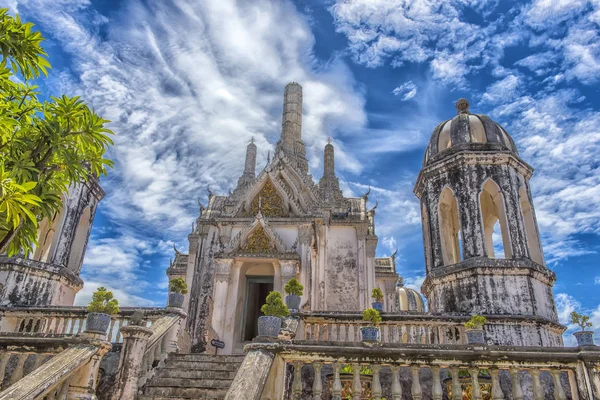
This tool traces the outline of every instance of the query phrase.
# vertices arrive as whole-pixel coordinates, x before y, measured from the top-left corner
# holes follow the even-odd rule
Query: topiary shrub
[[[289,295],[302,296],[304,287],[300,284],[296,278],[293,278],[288,281],[284,287],[284,289],[285,293]]]
[[[289,316],[289,311],[287,307],[284,303],[281,293],[275,291],[271,291],[266,298],[266,302],[261,308],[262,313],[266,316],[270,316],[277,317],[281,318]]]
[[[384,296],[380,288],[375,288],[372,290],[372,294],[371,296],[375,301],[376,302],[383,302]]]
[[[111,315],[117,314],[120,310],[118,305],[118,301],[114,297],[112,291],[108,291],[105,287],[99,287],[93,294],[92,299],[87,308],[87,312],[101,313]]]
[[[483,316],[475,314],[471,318],[471,319],[464,324],[464,327],[468,329],[481,329],[483,326],[487,321],[487,319]]]
[[[183,294],[189,293],[188,292],[187,284],[183,278],[176,278],[169,281],[169,292]]]
[[[589,322],[590,317],[586,315],[582,315],[574,311],[570,314],[571,318],[571,322],[580,326],[581,327],[581,331],[585,331],[585,328],[593,327],[593,323]]]
[[[381,318],[380,313],[376,309],[371,308],[364,310],[362,313],[362,317],[363,321],[365,321],[369,322],[374,326],[378,326],[382,319]]]

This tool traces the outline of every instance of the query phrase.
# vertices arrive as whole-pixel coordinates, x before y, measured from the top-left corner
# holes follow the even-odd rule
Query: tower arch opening
[[[533,213],[533,209],[529,200],[528,192],[526,191],[525,187],[521,187],[519,191],[520,203],[521,211],[524,224],[528,250],[531,260],[543,266],[544,264],[540,242]]]
[[[74,272],[78,273],[81,268],[83,255],[86,248],[86,244],[89,236],[89,232],[91,228],[91,212],[90,207],[86,207],[82,213],[77,226],[71,248],[68,264],[68,268]]]
[[[460,225],[458,209],[458,203],[453,192],[449,187],[445,187],[440,196],[438,208],[439,218],[439,227],[441,242],[443,265],[449,265],[457,263],[461,261],[461,253],[459,236],[460,230]]]
[[[494,249],[494,227],[499,222],[501,239],[496,241],[497,245],[503,249],[504,258],[512,258],[512,250],[510,242],[510,238],[503,196],[499,186],[491,179],[487,179],[483,185],[479,198],[483,226],[485,247],[486,253],[489,258],[497,258]]]

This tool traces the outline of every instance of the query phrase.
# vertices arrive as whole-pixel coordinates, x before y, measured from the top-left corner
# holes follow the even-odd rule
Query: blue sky
[[[197,212],[197,198],[206,204],[208,184],[215,193],[227,193],[242,172],[245,144],[254,136],[259,149],[258,164],[263,166],[280,133],[282,90],[287,81],[296,81],[304,85],[304,132],[312,175],[318,180],[322,170],[322,149],[328,136],[334,137],[337,171],[346,195],[361,195],[372,185],[371,202],[378,201],[377,226],[380,257],[399,247],[398,268],[408,284],[419,288],[424,272],[419,208],[412,190],[429,136],[438,123],[455,115],[454,100],[467,96],[473,112],[489,114],[513,135],[523,159],[537,169],[531,183],[547,264],[558,276],[555,292],[562,323],[573,309],[589,313],[600,329],[600,273],[598,252],[600,247],[600,100],[598,86],[600,78],[600,0],[536,0],[528,2],[451,0],[245,1],[221,0],[47,0],[8,0],[8,6],[43,32],[53,69],[41,88],[45,95],[64,93],[81,96],[112,123],[116,143],[110,154],[117,166],[102,183],[108,194],[99,207],[83,271],[86,287],[77,300],[84,303],[98,284],[111,287],[124,304],[165,304],[166,270],[174,245],[183,251]]]

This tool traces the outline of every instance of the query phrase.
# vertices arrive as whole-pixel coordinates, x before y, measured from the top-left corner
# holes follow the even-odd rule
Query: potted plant
[[[363,321],[371,322],[371,326],[361,327],[361,337],[362,341],[373,342],[379,341],[379,334],[380,334],[378,326],[381,321],[381,317],[378,310],[373,308],[369,308],[362,312],[362,317]]]
[[[293,278],[288,281],[284,287],[284,290],[287,295],[285,299],[285,303],[289,310],[297,312],[300,308],[301,296],[303,295],[303,291],[304,287],[300,284],[296,278]]]
[[[483,326],[488,320],[483,316],[475,314],[471,318],[471,319],[464,324],[465,329],[466,327],[467,341],[470,344],[485,344]]]
[[[168,306],[172,307],[183,308],[184,296],[188,291],[187,287],[187,283],[181,278],[176,278],[169,281],[169,289]]]
[[[585,328],[588,328],[592,326],[592,322],[589,322],[590,317],[585,315],[578,314],[575,310],[571,314],[571,322],[580,326],[582,331],[574,332],[574,335],[576,338],[578,346],[587,346],[594,345],[594,341],[593,337],[594,331],[585,331]]]
[[[258,336],[277,337],[281,328],[282,321],[281,318],[289,316],[289,311],[286,305],[284,304],[281,293],[272,290],[266,297],[266,303],[261,307],[261,311],[264,315],[258,318]]]
[[[118,301],[114,297],[112,292],[107,290],[105,287],[99,287],[93,294],[92,299],[87,308],[88,313],[86,319],[86,331],[89,332],[102,334],[106,334],[111,319],[111,315],[117,314],[119,311]]]
[[[384,311],[383,310],[383,302],[384,296],[380,288],[373,288],[372,293],[371,297],[372,297],[374,301],[372,304],[372,308],[380,312]]]

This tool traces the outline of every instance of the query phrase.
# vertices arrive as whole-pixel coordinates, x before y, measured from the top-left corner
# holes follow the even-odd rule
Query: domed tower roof
[[[518,151],[511,137],[501,126],[486,115],[478,114],[472,114],[469,110],[469,103],[466,99],[462,98],[455,103],[458,112],[457,116],[438,125],[434,130],[424,156],[423,166],[427,166],[436,161],[462,150],[487,151],[508,151],[518,155]]]
[[[425,312],[425,305],[422,297],[420,293],[413,289],[404,286],[400,283],[396,288],[396,290],[398,297],[398,305],[400,311],[404,311]]]

